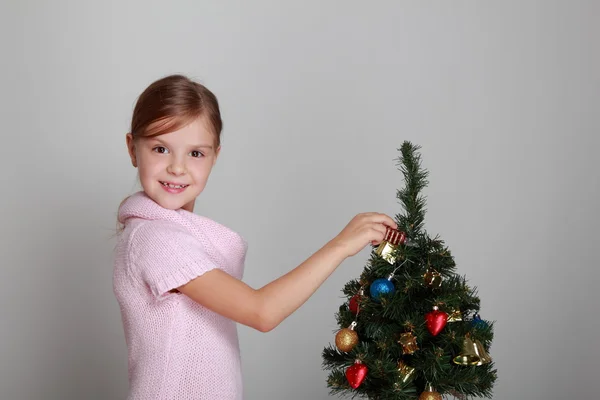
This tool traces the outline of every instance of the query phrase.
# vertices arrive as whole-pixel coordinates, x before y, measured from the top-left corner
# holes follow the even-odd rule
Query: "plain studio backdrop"
[[[256,289],[290,270],[338,233],[357,212],[376,211],[393,215],[401,211],[395,195],[403,180],[396,166],[397,149],[405,139],[422,146],[423,166],[430,171],[426,230],[444,239],[455,257],[458,268],[479,291],[482,317],[497,322],[491,353],[499,371],[494,400],[591,398],[598,390],[600,350],[597,313],[600,306],[598,262],[600,192],[597,161],[600,106],[600,4],[594,1],[430,2],[369,2],[46,1],[4,1],[1,10],[2,221],[0,299],[0,398],[8,400],[124,399],[127,389],[127,356],[118,306],[112,292],[112,265],[117,206],[125,196],[139,189],[124,144],[135,99],[151,81],[170,73],[184,73],[214,89],[221,103],[224,121],[223,152],[195,211],[231,227],[250,241],[244,280]],[[267,335],[239,326],[246,399],[328,399],[327,372],[321,369],[321,350],[334,340],[336,310],[343,301],[341,287],[359,275],[368,259],[368,249],[346,261],[304,306]]]

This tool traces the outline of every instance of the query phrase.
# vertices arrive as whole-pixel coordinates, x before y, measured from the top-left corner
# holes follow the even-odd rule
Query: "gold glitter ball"
[[[335,342],[338,349],[343,352],[347,352],[351,351],[358,342],[358,334],[354,330],[347,328],[342,328],[336,335]]]
[[[428,384],[425,389],[425,391],[423,391],[419,397],[419,400],[443,400],[442,396],[440,393],[436,392],[434,388],[430,385]]]

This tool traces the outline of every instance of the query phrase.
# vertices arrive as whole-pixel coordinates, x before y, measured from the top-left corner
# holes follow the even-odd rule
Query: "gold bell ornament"
[[[415,244],[407,238],[405,233],[388,227],[386,230],[386,233],[382,242],[376,249],[376,253],[383,258],[389,263],[393,265],[396,260],[394,253],[400,243],[409,246],[414,246]]]
[[[436,391],[435,390],[431,384],[427,384],[425,389],[421,394],[419,397],[419,400],[441,400],[443,399],[441,394]]]
[[[482,343],[478,340],[474,340],[476,351],[480,358],[480,363],[477,364],[477,366],[490,363],[492,360],[491,356],[486,352],[484,347]]]
[[[491,357],[487,353],[484,347],[479,340],[473,341],[467,333],[463,341],[463,348],[460,354],[456,356],[453,360],[455,364],[463,366],[480,366],[488,363],[492,361]]]
[[[462,318],[462,314],[460,310],[461,309],[451,309],[447,319],[447,322],[458,322],[463,320]]]
[[[349,352],[355,347],[359,340],[358,335],[354,329],[357,324],[354,320],[349,327],[341,329],[336,335],[335,340],[336,346],[340,351],[345,352]]]
[[[416,370],[415,368],[408,365],[403,361],[401,360],[398,364],[398,371],[400,379],[400,383],[401,385],[405,385],[413,380],[415,376],[415,372]]]

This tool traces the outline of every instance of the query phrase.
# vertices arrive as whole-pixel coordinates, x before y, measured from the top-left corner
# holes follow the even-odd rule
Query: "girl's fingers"
[[[369,213],[369,219],[373,222],[380,223],[378,224],[383,224],[393,229],[397,229],[397,225],[393,218],[385,214],[379,213]]]
[[[374,245],[380,243],[384,239],[386,232],[386,230],[384,226],[380,224],[372,224],[370,228],[370,234],[371,238],[370,242]]]
[[[386,226],[380,223],[375,223],[371,224],[371,227],[381,234],[382,238],[382,240],[387,231],[387,230]]]

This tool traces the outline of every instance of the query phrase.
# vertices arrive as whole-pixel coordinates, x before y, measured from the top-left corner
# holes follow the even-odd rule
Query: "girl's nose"
[[[168,166],[167,171],[169,173],[173,175],[178,176],[185,174],[186,170],[185,165],[181,162],[176,160],[172,160],[174,161]]]

